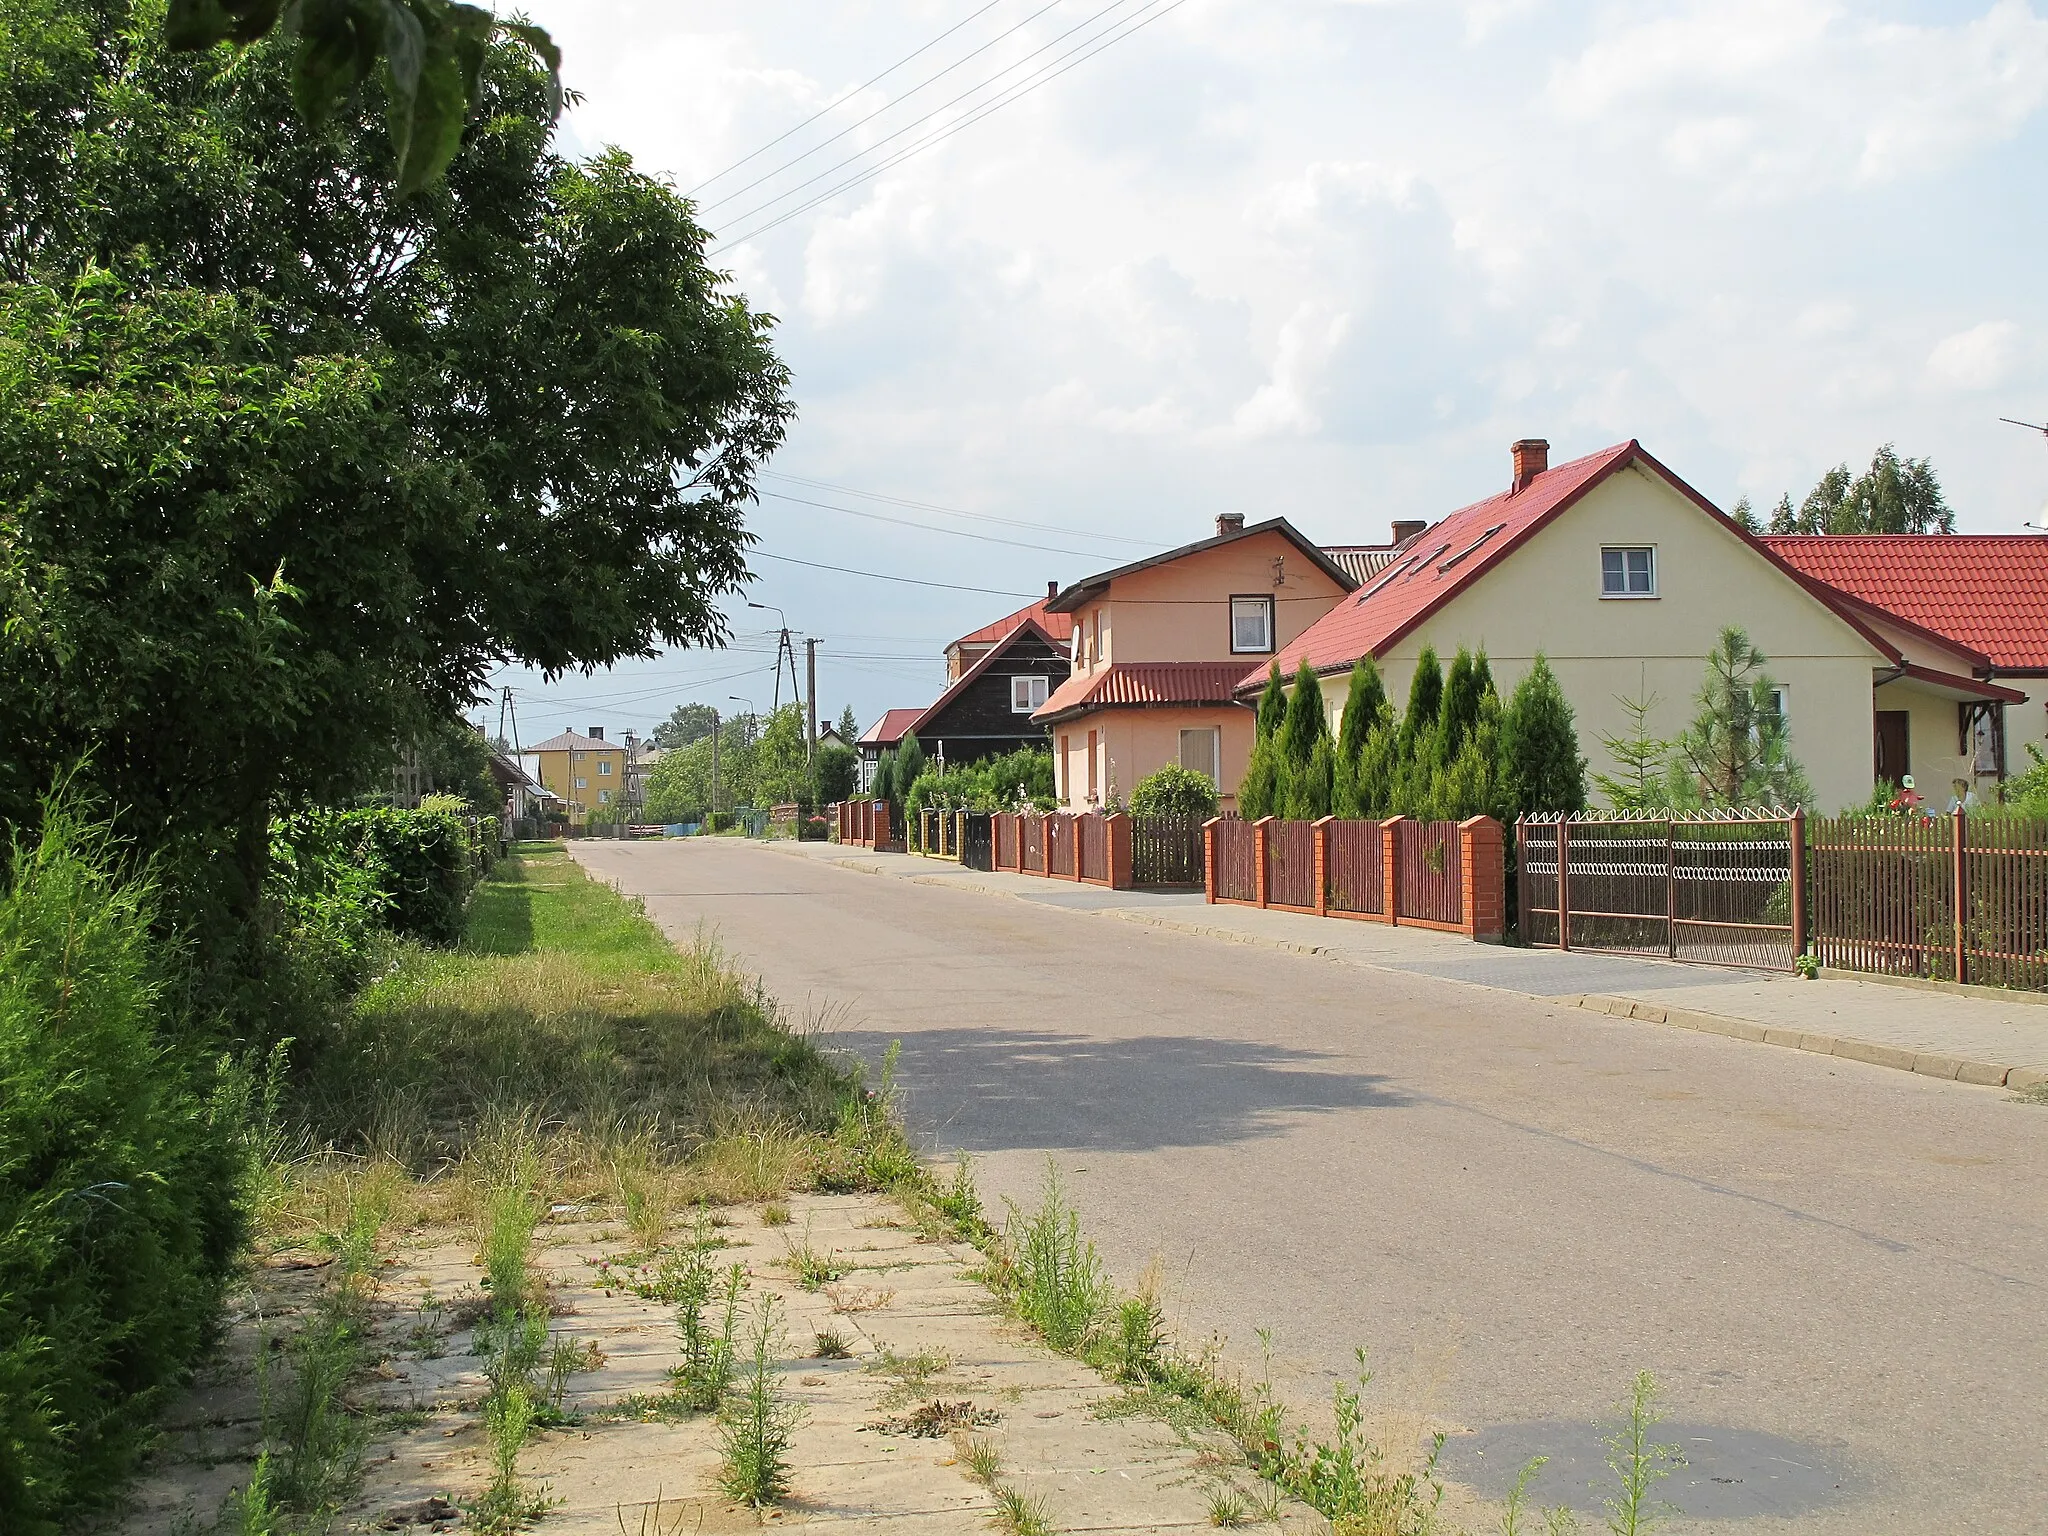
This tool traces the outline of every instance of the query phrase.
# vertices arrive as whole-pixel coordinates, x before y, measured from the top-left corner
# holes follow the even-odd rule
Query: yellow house
[[[1633,441],[1551,468],[1547,443],[1532,439],[1514,444],[1510,487],[1410,537],[1397,558],[1278,655],[1285,675],[1305,657],[1320,678],[1333,722],[1341,717],[1350,669],[1360,655],[1374,656],[1393,700],[1403,700],[1424,646],[1446,660],[1460,647],[1484,649],[1503,697],[1542,652],[1572,705],[1589,773],[1618,772],[1601,739],[1631,734],[1624,700],[1654,700],[1646,726],[1653,736],[1675,737],[1693,715],[1707,655],[1724,625],[1738,625],[1768,658],[1794,755],[1807,771],[1820,810],[1831,812],[1868,797],[1876,775],[1912,771],[1936,808],[1947,803],[1950,779],[1977,775],[1967,723],[2027,702],[2027,693],[1994,680],[1991,659],[1969,645],[1877,608],[1804,573],[1714,507]],[[1264,679],[1263,666],[1240,677],[1238,697],[1251,697]],[[2039,734],[2032,719],[2010,737],[2016,744]],[[1911,721],[1910,763],[1898,730]]]
[[[602,727],[592,727],[587,735],[568,731],[527,750],[537,758],[541,785],[558,795],[568,807],[572,824],[583,824],[592,810],[607,808],[626,794],[625,747],[605,742]]]
[[[1138,782],[1162,766],[1175,763],[1207,775],[1218,784],[1223,808],[1231,808],[1253,743],[1254,715],[1231,695],[1247,664],[1260,664],[1294,642],[1358,584],[1345,569],[1281,518],[1246,527],[1241,513],[1218,517],[1216,536],[1079,581],[1046,603],[1048,613],[1072,615],[1072,674],[1031,717],[1052,733],[1056,788],[1061,808],[1081,812],[1127,797]]]

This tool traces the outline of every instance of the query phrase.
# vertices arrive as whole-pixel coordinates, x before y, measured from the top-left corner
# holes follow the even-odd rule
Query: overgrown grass
[[[751,1330],[749,1358],[741,1387],[726,1398],[720,1412],[721,1489],[734,1500],[759,1507],[773,1506],[788,1496],[791,1475],[789,1451],[795,1432],[805,1418],[803,1407],[787,1400],[777,1377],[777,1355],[782,1332],[772,1294],[757,1297]]]

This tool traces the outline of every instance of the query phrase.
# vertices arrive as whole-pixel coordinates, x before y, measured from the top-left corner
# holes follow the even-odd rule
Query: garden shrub
[[[1216,785],[1203,773],[1175,764],[1168,764],[1139,782],[1131,794],[1130,809],[1133,816],[1195,816],[1206,820],[1217,815],[1218,793]]]
[[[441,809],[404,810],[385,806],[346,811],[338,817],[337,835],[342,846],[369,868],[385,898],[383,924],[400,936],[443,947],[454,945],[461,937],[468,899],[475,883],[476,867],[468,829],[461,817]]]
[[[38,842],[13,846],[11,876],[0,888],[0,1531],[43,1534],[114,1492],[149,1439],[162,1397],[207,1342],[240,1233],[244,1102],[219,1089],[222,1078],[181,1036],[173,1011],[178,991],[154,932],[155,900],[149,884],[119,875],[112,839],[59,803],[46,807]]]

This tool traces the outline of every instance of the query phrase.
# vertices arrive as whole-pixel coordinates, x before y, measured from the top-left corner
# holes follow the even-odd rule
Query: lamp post
[[[746,704],[748,708],[747,720],[758,721],[758,713],[757,708],[751,700],[745,697],[737,695],[730,695],[729,700]]]

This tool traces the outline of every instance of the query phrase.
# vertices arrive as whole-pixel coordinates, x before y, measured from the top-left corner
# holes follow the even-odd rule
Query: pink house
[[[1223,806],[1230,808],[1253,743],[1254,713],[1231,697],[1244,672],[1289,645],[1359,584],[1356,577],[1281,518],[1247,526],[1239,513],[1219,516],[1214,537],[1078,581],[1045,604],[1048,614],[1072,616],[1072,674],[1032,716],[1051,731],[1057,791],[1062,809],[1082,811],[1127,797],[1139,780],[1173,762],[1203,773],[1219,784]]]

